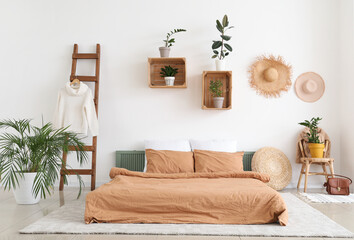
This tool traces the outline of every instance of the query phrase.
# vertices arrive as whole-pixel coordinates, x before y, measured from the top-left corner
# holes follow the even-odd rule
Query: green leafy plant
[[[177,33],[182,32],[186,32],[186,30],[184,29],[174,29],[174,30],[169,32],[168,34],[167,32],[166,40],[162,40],[165,42],[165,47],[169,47],[173,46],[173,45],[175,42],[175,38],[171,38],[171,36]]]
[[[305,122],[300,122],[299,124],[308,128],[310,132],[308,134],[307,132],[308,142],[311,143],[321,143],[319,139],[318,130],[318,125],[320,120],[322,120],[323,119],[318,117],[316,118],[312,117],[310,121],[308,120],[303,121]]]
[[[46,198],[47,193],[50,195],[54,186],[55,182],[59,177],[59,172],[63,163],[62,158],[63,151],[68,152],[69,146],[75,146],[77,160],[81,165],[87,161],[87,153],[83,151],[84,145],[77,133],[67,131],[67,128],[54,129],[51,123],[44,124],[40,127],[33,126],[30,119],[14,120],[0,120],[0,127],[3,131],[0,135],[0,172],[1,182],[5,190],[16,189],[19,183],[18,179],[24,177],[24,173],[31,172],[36,172],[32,191],[35,198],[40,194],[41,198]],[[83,184],[81,177],[77,174],[80,184],[79,197],[81,193]],[[64,183],[67,184],[67,177],[64,175]]]
[[[166,66],[163,68],[161,68],[160,76],[163,77],[171,77],[175,76],[178,72],[178,68],[174,68],[169,65],[170,66]]]
[[[225,58],[225,57],[229,55],[229,53],[233,51],[232,47],[227,43],[224,43],[231,39],[231,36],[225,34],[226,31],[232,28],[234,28],[234,26],[229,26],[229,23],[227,15],[224,15],[222,22],[222,23],[218,20],[216,20],[216,26],[217,30],[221,33],[220,38],[221,36],[221,42],[220,40],[216,41],[213,41],[212,48],[214,54],[211,58],[217,58],[221,60]],[[217,49],[221,48],[220,49],[220,50]]]
[[[222,97],[222,88],[223,84],[221,80],[214,80],[216,81],[211,80],[210,82],[209,89],[213,97]]]

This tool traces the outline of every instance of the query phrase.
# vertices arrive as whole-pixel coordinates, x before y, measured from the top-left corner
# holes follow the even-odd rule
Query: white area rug
[[[110,223],[92,224],[86,225],[83,220],[84,212],[84,206],[64,206],[21,230],[20,233],[55,234],[61,233],[70,234],[145,234],[168,235],[219,235],[242,236],[282,236],[289,237],[293,236],[298,237],[302,236],[313,237],[353,237],[354,234],[344,228],[333,221],[292,194],[290,193],[283,193],[282,195],[287,205],[289,213],[289,221],[288,226],[283,227],[278,224],[248,225],[239,225],[197,224],[114,224]]]
[[[354,203],[354,194],[351,194],[347,196],[339,195],[320,194],[318,193],[300,193],[300,195],[304,197],[311,202],[318,203]]]

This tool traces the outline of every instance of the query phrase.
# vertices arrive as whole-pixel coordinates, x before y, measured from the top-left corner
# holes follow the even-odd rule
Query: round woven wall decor
[[[263,173],[270,175],[270,182],[266,184],[276,190],[281,190],[285,188],[290,182],[292,177],[292,168],[289,160],[284,153],[277,149],[272,147],[265,147],[258,150],[254,155],[252,159],[251,168],[252,166],[252,171]]]

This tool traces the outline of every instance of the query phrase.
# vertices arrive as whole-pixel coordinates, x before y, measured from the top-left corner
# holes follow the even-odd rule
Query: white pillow
[[[200,150],[217,151],[220,152],[236,152],[238,151],[237,146],[237,141],[235,140],[219,140],[216,139],[212,140],[190,140],[191,147],[194,152],[195,149]]]
[[[191,151],[191,147],[189,141],[190,140],[145,140],[145,149],[162,150],[182,151],[189,152]],[[146,172],[147,160],[145,155],[145,161],[144,172]]]

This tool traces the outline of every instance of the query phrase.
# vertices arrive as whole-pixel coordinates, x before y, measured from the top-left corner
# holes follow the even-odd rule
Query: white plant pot
[[[159,49],[160,53],[160,57],[169,57],[170,52],[170,48],[168,47],[160,47]]]
[[[226,64],[225,60],[221,60],[217,59],[215,61],[216,66],[216,70],[219,71],[224,71],[225,69],[225,64]]]
[[[40,200],[40,192],[37,197],[34,197],[33,193],[32,192],[34,180],[37,173],[36,172],[33,172],[29,173],[24,173],[24,179],[19,176],[17,176],[19,181],[19,185],[14,189],[13,190],[14,196],[17,203],[18,204],[37,204]]]
[[[163,78],[165,79],[166,86],[173,86],[174,84],[175,77],[167,77]]]
[[[213,103],[215,108],[221,108],[223,107],[224,97],[214,97],[213,99]]]

